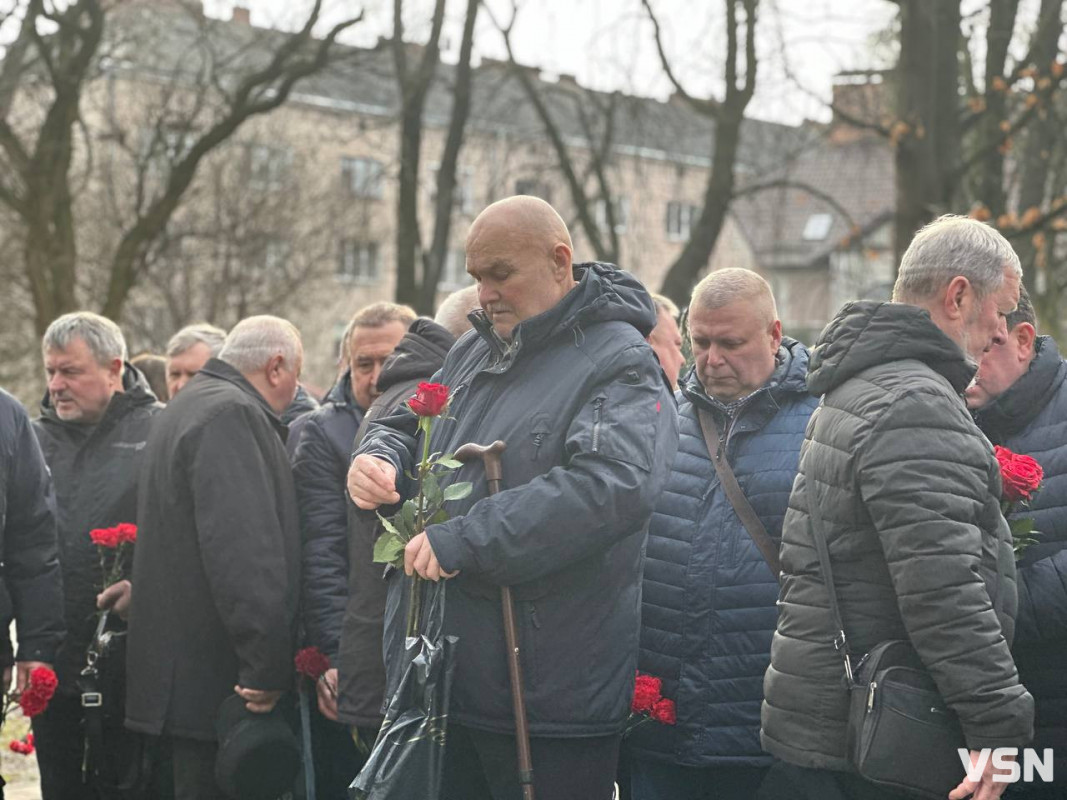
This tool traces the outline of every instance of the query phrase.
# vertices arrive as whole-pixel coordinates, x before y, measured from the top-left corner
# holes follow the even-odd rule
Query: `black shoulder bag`
[[[836,634],[833,645],[843,657],[845,674],[850,696],[847,733],[848,759],[859,775],[872,783],[912,793],[920,797],[943,800],[966,776],[958,751],[966,746],[959,720],[942,698],[933,679],[908,640],[891,640],[880,642],[861,658],[854,673],[850,650],[840,613],[823,521],[813,481],[808,488],[808,508],[813,537],[829,598],[830,609]]]
[[[92,642],[87,651],[86,665],[77,680],[85,721],[86,755],[83,767],[85,781],[106,797],[127,800],[147,800],[151,755],[146,744],[146,737],[125,728],[125,684],[126,630],[108,630],[109,610],[101,614]]]

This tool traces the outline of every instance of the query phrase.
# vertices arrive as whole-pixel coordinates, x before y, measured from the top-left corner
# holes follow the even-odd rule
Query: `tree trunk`
[[[898,109],[901,118],[892,136],[896,143],[896,198],[895,247],[897,264],[916,231],[936,216],[951,209],[954,175],[959,158],[958,50],[961,36],[959,0],[900,0],[900,58],[898,66]]]

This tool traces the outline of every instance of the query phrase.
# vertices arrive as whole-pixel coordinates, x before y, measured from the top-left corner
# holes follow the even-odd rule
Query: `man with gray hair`
[[[985,352],[1006,338],[1005,317],[1017,307],[1022,267],[1008,242],[991,227],[966,217],[944,216],[918,232],[903,257],[892,303],[861,301],[847,304],[824,330],[812,354],[807,380],[809,391],[823,397],[809,424],[783,528],[780,614],[764,684],[761,743],[779,760],[764,783],[761,798],[891,798],[901,794],[861,779],[851,768],[846,741],[849,700],[838,627],[832,620],[827,579],[817,557],[816,536],[826,542],[852,667],[880,641],[908,640],[959,721],[974,765],[984,748],[1023,747],[1033,738],[1033,699],[1020,682],[1010,650],[1018,604],[1012,537],[1000,510],[1000,472],[990,444],[975,425],[961,398]],[[963,765],[953,763],[962,781],[947,797],[998,798],[1008,784],[996,781],[990,758],[976,782],[964,777]],[[906,786],[908,765],[902,757],[900,781]]]
[[[217,357],[223,346],[226,335],[225,331],[207,323],[196,323],[183,328],[173,335],[167,345],[166,351],[167,367],[166,371],[169,394],[172,399],[211,357]]]
[[[162,738],[159,750],[173,760],[173,786],[155,787],[161,796],[212,798],[223,796],[215,783],[216,715],[223,700],[236,691],[251,712],[270,713],[291,682],[300,566],[300,544],[295,491],[284,445],[285,429],[278,415],[292,402],[304,357],[299,333],[291,323],[277,317],[259,316],[241,321],[228,335],[219,357],[208,361],[198,375],[164,410],[146,451],[138,502],[140,531],[133,570],[137,581],[131,606],[128,662],[127,727],[141,733]]]
[[[58,693],[45,712],[33,720],[44,800],[74,800],[93,795],[83,782],[82,765],[85,753],[84,716],[76,680],[86,664],[86,651],[95,633],[98,594],[101,590],[100,556],[90,537],[90,530],[136,522],[136,488],[147,438],[161,408],[138,370],[127,363],[127,345],[119,327],[107,318],[85,311],[63,315],[50,324],[43,337],[42,350],[48,388],[33,426],[55,485],[59,558],[63,582],[65,620],[68,633],[56,657],[55,667],[59,681]],[[120,581],[100,603],[106,605],[121,600],[127,581]],[[111,619],[108,627],[115,628],[119,620]]]

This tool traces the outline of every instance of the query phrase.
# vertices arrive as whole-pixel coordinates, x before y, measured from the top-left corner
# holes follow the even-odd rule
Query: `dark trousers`
[[[365,757],[356,747],[350,727],[330,720],[319,712],[312,693],[310,715],[313,759],[315,774],[316,800],[348,800],[347,789],[365,762]],[[373,746],[377,731],[359,728],[361,741],[366,741],[368,747]]]
[[[769,770],[765,767],[731,767],[693,768],[634,758],[630,763],[633,800],[752,800]]]
[[[218,746],[217,742],[165,736],[156,742],[153,776],[153,790],[150,796],[158,800],[227,800],[215,780],[215,763]]]
[[[777,760],[768,771],[755,797],[759,800],[909,800],[909,796],[903,793],[883,788],[869,782],[854,774],[831,770],[803,768]]]
[[[85,754],[84,721],[79,695],[71,696],[58,694],[53,697],[45,711],[32,719],[32,727],[40,776],[42,800],[85,800],[97,797],[96,793],[83,782],[82,767]]]
[[[606,737],[568,739],[552,738],[531,738],[535,795],[546,800],[611,800],[614,790],[614,779],[621,739],[620,734]],[[442,800],[521,800],[521,789],[518,779],[516,740],[514,736],[489,733],[450,723],[447,734]]]

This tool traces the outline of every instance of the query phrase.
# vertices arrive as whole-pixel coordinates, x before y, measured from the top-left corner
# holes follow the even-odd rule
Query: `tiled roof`
[[[815,266],[857,231],[865,235],[890,218],[893,212],[895,187],[893,156],[887,141],[877,136],[866,136],[839,143],[830,138],[819,141],[760,182],[784,181],[811,186],[833,199],[834,204],[799,188],[775,187],[737,198],[731,211],[752,247],[758,262],[766,268],[785,268]],[[830,214],[827,228],[825,219],[812,221],[812,216]],[[805,239],[805,231],[810,224],[809,237]]]

